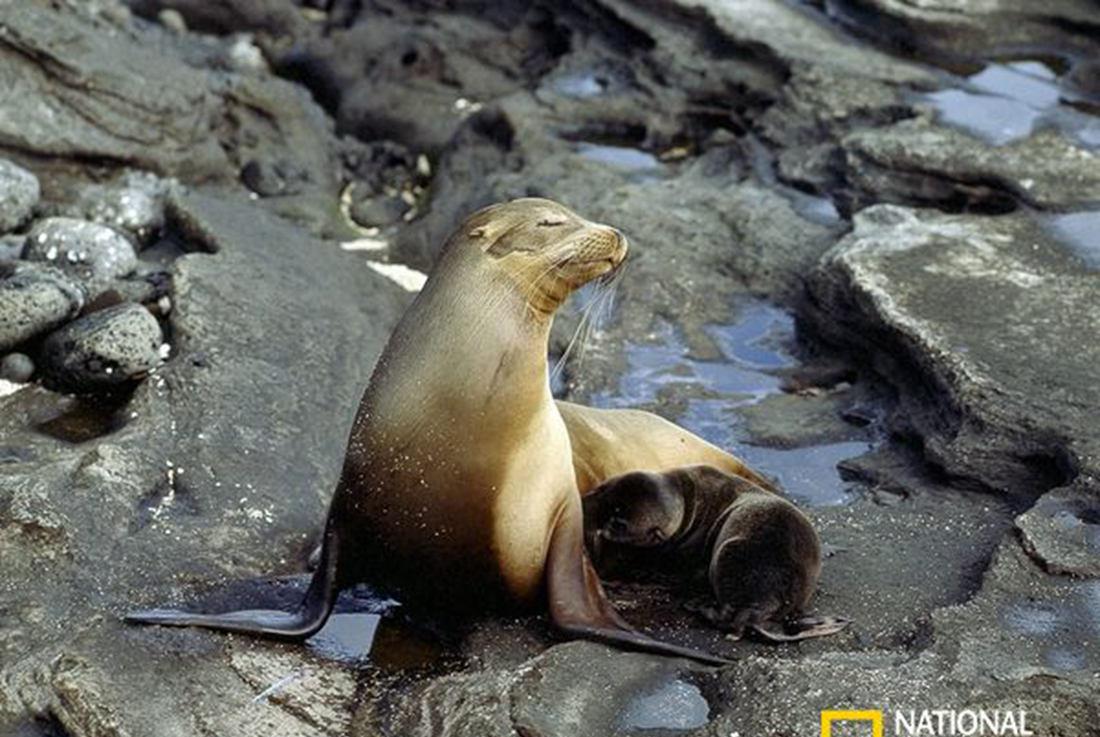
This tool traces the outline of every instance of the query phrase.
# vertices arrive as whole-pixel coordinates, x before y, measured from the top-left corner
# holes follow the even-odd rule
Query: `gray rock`
[[[0,46],[0,67],[5,68],[14,95],[40,101],[40,105],[0,112],[0,138],[11,147],[78,162],[97,160],[126,162],[128,166],[187,181],[232,183],[237,180],[239,163],[256,158],[267,160],[286,159],[310,174],[311,189],[298,201],[279,201],[278,208],[319,231],[337,218],[334,204],[326,213],[324,203],[336,200],[338,184],[333,152],[336,147],[332,124],[302,88],[270,75],[227,74],[212,58],[193,65],[186,55],[190,42],[177,44],[159,28],[136,24],[121,32],[108,33],[65,5],[18,3],[0,9],[3,42]],[[277,22],[269,12],[278,7],[289,28],[306,24],[295,5],[287,0],[272,0],[244,8],[214,9],[214,15],[246,16]],[[200,15],[210,3],[192,3]],[[185,11],[188,22],[199,22]]]
[[[164,8],[157,13],[156,17],[159,23],[167,29],[176,33],[185,33],[187,29],[186,21],[181,13],[177,10],[173,8]]]
[[[383,227],[400,222],[402,216],[409,207],[398,197],[369,197],[354,203],[350,210],[351,217],[361,225],[369,227]]]
[[[132,0],[132,7],[137,14],[151,18],[158,18],[167,13],[178,16],[183,23],[183,30],[189,28],[198,31],[223,35],[239,31],[256,31],[278,36],[292,36],[304,29],[307,22],[291,0],[242,0],[228,4],[206,2],[202,0]],[[177,30],[176,23],[172,20],[173,30]]]
[[[111,388],[141,377],[161,364],[160,349],[164,338],[159,323],[144,307],[131,304],[121,304],[88,314],[47,336],[42,347],[42,373],[49,383],[69,391],[93,391]]]
[[[147,244],[164,226],[164,201],[168,192],[176,183],[171,180],[162,179],[150,173],[131,171],[109,183],[88,185],[82,189],[73,203],[56,208],[56,214],[68,216],[106,225],[130,235],[137,244]]]
[[[1100,42],[1095,31],[1095,6],[1087,0],[1065,0],[1040,6],[1023,0],[1010,0],[994,3],[958,3],[953,0],[931,0],[919,3],[899,2],[892,0],[836,0],[829,3],[829,10],[838,20],[874,34],[883,41],[912,49],[929,59],[952,59],[957,64],[964,60],[977,61],[998,56],[1006,48],[1050,49],[1071,58],[1095,58],[1100,51]]]
[[[58,270],[42,265],[18,262],[0,280],[0,351],[6,351],[75,317],[83,306],[85,297],[83,291]]]
[[[19,226],[29,218],[34,207],[38,203],[40,192],[38,179],[33,173],[9,161],[0,159],[0,233],[5,233]]]
[[[739,411],[746,424],[746,429],[754,443],[771,447],[786,448],[865,439],[867,433],[842,420],[842,413],[854,402],[851,390],[806,396],[799,394],[774,394]]]
[[[806,312],[823,336],[853,347],[898,389],[902,401],[892,420],[898,430],[922,435],[927,458],[950,473],[967,477],[989,487],[1031,498],[1070,479],[1070,468],[1095,465],[1093,408],[1100,405],[1100,384],[1092,378],[1100,361],[1100,343],[1082,338],[1100,327],[1100,282],[1073,253],[1025,216],[955,216],[879,204],[856,215],[854,231],[827,253],[811,279],[812,308]]]
[[[24,235],[5,235],[0,237],[0,261],[11,260],[16,260],[21,258],[24,248],[26,239]]]
[[[0,589],[0,730],[33,713],[53,713],[70,734],[188,734],[177,698],[200,679],[218,692],[192,713],[218,734],[260,735],[273,733],[316,736],[342,733],[358,696],[345,668],[322,667],[294,679],[305,653],[301,646],[220,637],[211,633],[123,628],[116,618],[126,608],[185,596],[176,574],[200,578],[206,583],[293,568],[302,534],[319,524],[339,470],[354,409],[378,353],[410,296],[333,245],[318,242],[242,197],[181,195],[170,204],[169,227],[196,250],[173,263],[172,311],[173,359],[159,369],[155,380],[140,382],[127,405],[109,405],[105,434],[73,445],[36,430],[43,417],[78,412],[73,421],[97,417],[98,403],[58,406],[56,393],[22,391],[0,399],[0,457],[7,458],[6,446],[32,451],[34,457],[3,465],[6,482],[0,486],[0,552],[7,584]],[[136,702],[132,695],[149,683],[157,694]],[[211,416],[232,412],[233,423],[211,423]],[[315,702],[316,687],[335,698]],[[265,584],[255,589],[261,599],[272,591]],[[287,500],[284,488],[304,492]],[[42,575],[47,564],[61,575]]]
[[[1023,547],[1045,570],[1055,574],[1094,577],[1100,577],[1100,485],[1091,479],[1083,479],[1073,486],[1054,490],[1046,494],[1030,509],[1016,519],[1016,527],[1020,534]]]
[[[300,193],[308,180],[308,174],[285,160],[277,160],[273,162],[251,160],[243,167],[241,173],[241,182],[251,190],[262,197],[269,197]]]
[[[518,733],[554,737],[611,735],[641,729],[667,729],[671,731],[684,731],[704,726],[709,715],[709,705],[698,689],[680,678],[676,661],[620,652],[591,643],[575,642],[555,648],[532,660],[512,692],[512,718]],[[668,708],[646,709],[645,698],[669,689],[679,690],[675,684],[686,686],[689,696]],[[595,690],[590,686],[598,682],[604,686]]]
[[[10,353],[0,360],[0,378],[17,383],[25,383],[33,376],[35,367],[31,358],[25,354],[21,353]]]
[[[111,280],[131,273],[137,265],[136,253],[130,241],[117,231],[107,226],[67,217],[52,217],[37,222],[28,234],[24,258],[52,265],[86,285],[91,297],[101,292]]]
[[[924,119],[902,121],[892,126],[859,130],[843,140],[849,184],[855,188],[853,210],[873,201],[941,204],[951,208],[1002,212],[1014,209],[1014,199],[1043,208],[1062,209],[1085,206],[1100,199],[1100,156],[1075,144],[1056,131],[1044,130],[1024,139],[995,148],[959,130],[933,125]]]
[[[839,31],[795,7],[771,0],[751,0],[747,2],[729,3],[722,0],[675,0],[675,4],[686,10],[704,9],[713,19],[714,25],[731,40],[744,42],[750,40],[775,50],[780,56],[793,62],[813,64],[850,76],[908,84],[920,84],[931,80],[931,74],[919,65],[896,58],[881,51],[854,43]],[[622,0],[617,0],[615,6],[627,4]]]

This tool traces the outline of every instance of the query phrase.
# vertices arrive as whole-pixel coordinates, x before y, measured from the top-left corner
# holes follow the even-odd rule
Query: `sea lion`
[[[704,572],[717,604],[696,609],[714,625],[729,632],[737,640],[748,629],[771,641],[791,641],[835,633],[847,625],[847,620],[837,617],[810,617],[802,615],[813,594],[821,569],[820,541],[811,523],[791,502],[742,478],[710,466],[698,465],[658,473],[635,472],[616,477],[596,488],[584,500],[586,539],[598,568],[605,571],[615,560],[619,569],[657,568],[682,577],[685,572]]]
[[[605,409],[589,407],[561,400],[555,401],[569,434],[577,485],[582,497],[610,479],[632,471],[660,472],[691,465],[709,465],[745,479],[768,491],[779,493],[770,480],[749,467],[740,459],[658,415],[637,409]],[[319,565],[322,545],[318,542],[308,557],[308,568],[313,571]]]
[[[637,409],[599,409],[559,400],[557,405],[569,433],[578,488],[584,496],[609,479],[633,471],[660,472],[693,465],[709,465],[745,479],[766,490],[779,493],[772,482],[736,457],[658,415]]]
[[[472,615],[548,606],[553,625],[566,635],[717,664],[729,661],[650,638],[633,629],[613,609],[585,552],[581,501],[574,475],[569,435],[551,395],[546,357],[553,313],[573,290],[615,271],[627,256],[627,239],[615,228],[587,221],[555,201],[527,198],[486,207],[471,216],[449,237],[426,283],[390,337],[361,400],[326,523],[321,558],[300,608],[292,613],[264,610],[203,614],[161,609],[133,612],[125,618],[131,622],[206,627],[303,640],[320,629],[331,612],[338,590],[367,581],[407,603]]]

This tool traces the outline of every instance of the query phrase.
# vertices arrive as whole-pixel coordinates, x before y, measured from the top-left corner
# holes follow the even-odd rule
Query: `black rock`
[[[33,376],[35,367],[33,362],[27,354],[19,353],[11,353],[0,359],[0,378],[9,381],[17,383],[25,383]]]
[[[308,183],[309,179],[308,173],[292,163],[284,161],[267,162],[253,159],[246,164],[241,171],[241,181],[251,190],[257,194],[264,197],[301,193],[304,185]]]
[[[121,385],[138,378],[161,363],[160,353],[163,337],[159,323],[144,307],[130,303],[124,303],[88,314],[49,335],[43,343],[41,360],[43,373],[49,384],[67,391],[81,392],[107,389]]]
[[[391,225],[400,221],[408,206],[404,201],[397,197],[369,197],[354,203],[350,210],[351,216],[358,224],[369,227],[373,226],[380,227]]]

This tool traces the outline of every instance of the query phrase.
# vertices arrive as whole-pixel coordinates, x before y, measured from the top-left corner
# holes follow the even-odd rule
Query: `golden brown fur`
[[[777,491],[770,480],[750,468],[741,460],[669,421],[652,413],[633,409],[598,409],[558,400],[557,405],[569,432],[573,453],[573,462],[579,490],[583,496],[609,479],[633,471],[661,472],[690,465],[708,465],[743,478],[769,491]]]

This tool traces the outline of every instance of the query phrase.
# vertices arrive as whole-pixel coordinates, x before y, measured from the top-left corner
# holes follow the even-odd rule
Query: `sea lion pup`
[[[843,618],[802,616],[815,589],[821,567],[820,541],[809,519],[789,501],[746,480],[713,467],[700,465],[670,470],[663,473],[632,472],[607,481],[584,499],[586,538],[597,566],[604,570],[616,559],[619,568],[653,567],[682,577],[685,571],[704,572],[717,604],[696,609],[703,617],[738,640],[748,629],[771,641],[790,641],[833,634],[849,623]]]
[[[736,457],[658,415],[637,409],[599,409],[558,400],[557,405],[569,432],[578,487],[583,496],[610,479],[632,471],[649,471],[658,472],[694,465],[709,465],[745,479],[768,491],[779,493],[772,482]]]
[[[634,630],[614,611],[584,550],[582,506],[574,475],[569,436],[551,395],[546,357],[552,316],[573,289],[616,270],[627,254],[627,239],[616,229],[587,221],[554,201],[530,198],[490,206],[471,215],[448,239],[426,283],[390,337],[360,403],[325,528],[321,558],[300,608],[293,613],[259,610],[206,615],[165,609],[127,614],[128,622],[207,627],[294,639],[307,638],[324,626],[339,591],[359,582],[370,582],[407,604],[469,615],[548,607],[552,624],[566,635],[715,664],[729,661],[653,639]]]

